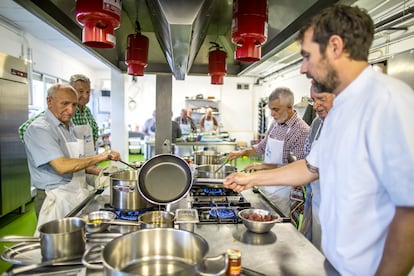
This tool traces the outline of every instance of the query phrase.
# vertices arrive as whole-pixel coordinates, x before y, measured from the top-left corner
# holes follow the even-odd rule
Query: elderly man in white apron
[[[268,106],[271,111],[271,115],[274,119],[267,133],[266,137],[257,144],[249,148],[242,150],[229,153],[228,160],[232,160],[242,156],[249,156],[264,155],[264,163],[254,163],[246,167],[245,170],[258,170],[269,169],[288,164],[288,158],[291,153],[299,159],[304,159],[304,153],[303,148],[307,136],[309,132],[309,126],[301,119],[293,108],[294,98],[293,93],[289,88],[283,87],[278,87],[269,95],[268,102]],[[267,186],[260,188],[264,195],[286,216],[290,215],[291,196],[292,187],[288,186]]]
[[[93,144],[91,138],[85,142],[84,137],[88,138],[88,128],[81,126],[76,128],[71,121],[77,105],[77,92],[72,86],[64,84],[56,84],[49,89],[47,99],[48,109],[31,123],[24,134],[25,146],[31,178],[31,184],[38,189],[44,190],[47,196],[42,205],[38,220],[38,226],[51,220],[63,218],[90,194],[86,184],[85,169],[90,172],[94,165],[102,161],[111,160],[120,160],[120,155],[116,152],[106,152],[101,154],[85,157],[85,150],[88,146],[88,143]]]

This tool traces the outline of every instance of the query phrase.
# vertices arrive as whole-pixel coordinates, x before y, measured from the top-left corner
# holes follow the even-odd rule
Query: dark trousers
[[[36,189],[36,195],[34,199],[34,203],[35,211],[37,218],[39,217],[39,214],[43,203],[46,197],[46,195],[45,191],[46,190]]]

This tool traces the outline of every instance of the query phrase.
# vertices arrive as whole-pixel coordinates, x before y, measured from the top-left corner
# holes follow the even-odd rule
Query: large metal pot
[[[101,255],[103,265],[92,264],[91,254],[96,248],[93,247],[85,253],[82,261],[85,266],[94,269],[104,269],[104,275],[140,275],[144,276],[169,275],[224,275],[227,265],[226,253],[216,257],[206,258],[209,248],[207,241],[199,235],[194,233],[182,230],[166,228],[159,228],[157,229],[146,229],[130,233],[115,239],[106,244],[103,249]],[[211,265],[212,261],[216,265]]]
[[[197,174],[197,178],[202,178],[219,179],[223,179],[228,175],[232,173],[237,171],[237,168],[226,164],[219,169],[220,165],[205,165],[197,166],[196,169]]]
[[[5,236],[0,239],[1,242],[40,242],[42,261],[47,261],[56,259],[78,257],[80,258],[83,254],[85,250],[85,244],[86,240],[85,235],[85,221],[80,218],[71,217],[61,219],[53,220],[39,226],[40,237],[20,236]]]
[[[224,154],[222,153],[218,153],[214,151],[195,151],[194,154],[194,164],[199,165],[216,164],[221,164],[224,158]]]
[[[110,180],[110,203],[113,208],[120,210],[129,210],[133,211],[149,207],[152,205],[142,197],[137,187],[138,179],[138,171],[134,170],[124,170],[111,174]]]

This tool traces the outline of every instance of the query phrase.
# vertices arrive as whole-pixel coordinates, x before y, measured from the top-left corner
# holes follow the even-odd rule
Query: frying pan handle
[[[9,235],[1,237],[0,238],[0,242],[36,242],[40,242],[40,238],[39,237],[27,236]]]
[[[205,257],[202,261],[202,265],[199,267],[203,269],[200,271],[198,267],[197,269],[197,273],[198,271],[199,275],[206,276],[221,275],[225,275],[227,269],[228,263],[228,258],[226,253],[222,253],[222,254],[216,256],[210,257]],[[220,270],[218,271],[215,270]]]
[[[91,269],[102,269],[105,267],[102,263],[102,259],[101,254],[104,248],[104,245],[100,244],[96,244],[87,249],[82,257],[82,264],[88,268]]]

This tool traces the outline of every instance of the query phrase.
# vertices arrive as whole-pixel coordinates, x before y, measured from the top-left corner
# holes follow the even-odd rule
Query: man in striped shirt
[[[301,119],[293,108],[294,100],[294,94],[289,88],[283,87],[278,87],[269,95],[268,104],[271,114],[274,119],[264,139],[257,144],[247,149],[242,150],[229,153],[228,160],[232,160],[239,157],[246,156],[257,156],[264,155],[264,163],[254,163],[246,167],[245,170],[257,170],[270,169],[287,164],[290,157],[294,156],[298,159],[304,159],[304,144],[309,132],[309,126]],[[290,198],[292,187],[288,186],[273,186],[269,187],[263,187],[262,191],[273,204],[286,216],[290,215],[291,208]]]

